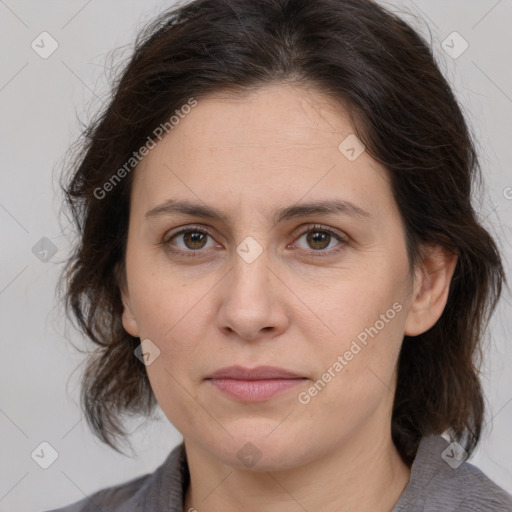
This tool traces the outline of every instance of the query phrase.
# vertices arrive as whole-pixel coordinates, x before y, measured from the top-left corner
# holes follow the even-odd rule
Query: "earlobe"
[[[123,298],[123,304],[122,323],[125,330],[131,335],[135,337],[139,337],[139,332],[136,320],[130,307]]]
[[[116,263],[114,270],[115,279],[120,293],[123,306],[122,320],[122,324],[127,333],[135,337],[139,337],[139,331],[135,316],[131,307],[129,294],[127,290],[127,283],[125,267],[122,261]]]
[[[408,336],[416,336],[425,332],[433,326],[442,315],[447,301],[452,277],[454,273],[458,258],[457,254],[442,246],[437,245],[426,250],[422,262],[415,273],[412,300],[406,321],[404,334]]]
[[[139,331],[135,316],[133,313],[130,303],[129,298],[124,290],[120,289],[121,296],[123,305],[122,322],[124,329],[131,335],[135,337],[139,337]]]

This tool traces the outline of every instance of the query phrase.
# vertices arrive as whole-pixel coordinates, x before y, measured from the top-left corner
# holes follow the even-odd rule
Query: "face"
[[[267,469],[293,467],[341,449],[356,441],[367,442],[389,432],[398,353],[405,332],[412,324],[411,297],[414,281],[410,273],[401,219],[384,169],[359,147],[346,112],[318,91],[273,84],[244,97],[212,96],[202,99],[144,159],[134,173],[126,261],[127,286],[123,293],[125,330],[161,351],[146,369],[160,408],[188,442],[231,466],[242,466],[245,453],[259,457],[258,468]],[[283,374],[252,375],[253,379],[210,378],[217,370],[234,366],[250,369],[268,365],[292,373],[296,378],[285,378]]]

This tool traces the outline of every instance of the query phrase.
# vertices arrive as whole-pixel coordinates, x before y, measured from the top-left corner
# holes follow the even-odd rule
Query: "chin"
[[[217,440],[212,440],[214,445],[210,445],[209,450],[216,457],[224,463],[236,469],[244,469],[257,472],[286,470],[297,466],[305,462],[304,459],[309,451],[307,444],[311,439],[311,435],[300,436],[294,434],[275,421],[263,420],[259,422],[252,419],[249,424],[247,419],[246,429],[239,423],[236,430],[232,428],[226,428],[233,436]]]

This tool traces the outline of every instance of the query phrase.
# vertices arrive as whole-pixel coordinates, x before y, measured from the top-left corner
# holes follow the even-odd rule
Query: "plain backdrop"
[[[41,511],[74,502],[97,490],[154,470],[182,438],[161,413],[155,423],[133,423],[136,457],[123,457],[97,441],[88,429],[79,406],[79,379],[83,357],[69,342],[85,347],[81,336],[65,326],[53,291],[72,236],[66,218],[59,215],[61,200],[57,183],[66,152],[80,133],[79,119],[86,123],[108,97],[108,53],[115,48],[124,47],[114,60],[128,57],[139,28],[174,2],[137,0],[41,1],[0,0],[0,40],[2,47],[0,70],[0,231],[1,235],[0,296],[1,353],[0,358],[0,512]],[[442,70],[453,86],[475,134],[485,177],[485,190],[475,200],[483,222],[499,240],[510,277],[512,209],[512,136],[511,0],[406,0],[382,3],[403,16],[430,40]],[[490,327],[482,376],[488,404],[487,421],[482,442],[470,461],[505,489],[512,493],[512,359],[510,294],[506,291]],[[30,455],[47,441],[59,456],[47,470],[40,467]],[[45,52],[58,43],[58,48],[45,59],[31,45],[45,37]]]

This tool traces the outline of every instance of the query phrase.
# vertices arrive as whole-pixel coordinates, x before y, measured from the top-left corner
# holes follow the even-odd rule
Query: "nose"
[[[223,291],[217,319],[218,328],[227,336],[248,340],[254,340],[265,337],[269,338],[276,337],[287,329],[289,320],[285,303],[286,287],[280,279],[277,272],[270,268],[267,256],[268,252],[265,250],[256,260],[249,263],[235,252],[231,270],[223,281]]]

